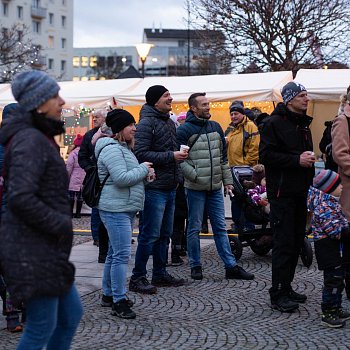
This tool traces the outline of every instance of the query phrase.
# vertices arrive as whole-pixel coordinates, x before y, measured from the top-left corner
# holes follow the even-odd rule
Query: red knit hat
[[[73,144],[78,147],[80,147],[81,143],[82,143],[83,137],[81,134],[77,134],[74,140],[73,139]]]

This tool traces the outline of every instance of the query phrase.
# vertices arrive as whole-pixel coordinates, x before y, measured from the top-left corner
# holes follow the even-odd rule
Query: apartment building
[[[72,63],[73,57],[73,0],[0,0],[0,26],[2,31],[7,30],[12,27],[14,23],[24,24],[29,30],[29,37],[33,44],[41,46],[40,56],[35,64],[43,69],[58,80],[63,81],[72,80],[73,76],[73,67]]]

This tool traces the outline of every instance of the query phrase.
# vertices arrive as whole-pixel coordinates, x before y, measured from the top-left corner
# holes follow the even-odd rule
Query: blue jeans
[[[92,237],[94,241],[98,241],[99,239],[99,228],[101,223],[101,219],[99,214],[99,210],[96,208],[92,208],[91,213],[91,231]]]
[[[74,284],[69,292],[60,297],[36,297],[29,300],[26,304],[27,319],[24,333],[18,345],[17,350],[37,350],[45,348],[48,350],[66,350],[70,349],[70,345],[83,313],[83,309],[81,304],[79,295]]]
[[[126,298],[126,285],[128,265],[131,252],[131,242],[134,218],[137,212],[111,212],[100,210],[100,217],[107,230],[109,239],[109,246],[104,268],[102,284],[103,294],[107,296],[113,296],[113,302],[116,303]]]
[[[230,268],[236,265],[236,261],[234,256],[231,251],[230,245],[226,229],[224,204],[223,195],[221,190],[207,191],[197,191],[186,188],[185,190],[189,212],[188,220],[187,241],[188,256],[191,268],[197,266],[201,266],[200,255],[200,241],[199,234],[201,229],[205,204],[207,205],[208,214],[212,228],[217,251],[220,257],[223,261],[226,268]]]
[[[144,208],[142,214],[142,229],[138,236],[138,245],[135,258],[135,266],[133,270],[133,277],[136,278],[147,275],[146,267],[150,255],[153,254],[153,277],[160,277],[166,275],[167,251],[170,237],[172,233],[174,216],[176,189],[168,191],[160,190],[146,190]]]

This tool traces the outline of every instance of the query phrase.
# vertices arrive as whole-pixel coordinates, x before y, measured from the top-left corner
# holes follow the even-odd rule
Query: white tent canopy
[[[114,97],[118,104],[125,106],[136,106],[145,103],[145,93],[150,86],[155,85],[163,85],[168,88],[174,100],[174,103],[186,103],[190,94],[196,92],[206,92],[210,101],[225,101],[237,99],[248,101],[281,101],[280,88],[292,79],[292,73],[284,71],[282,72],[244,74],[213,75],[182,77],[148,77],[144,79],[139,78],[90,81],[79,81],[59,82],[61,89],[60,93],[66,102],[66,107],[70,108],[82,104],[92,107],[103,107]],[[10,84],[0,84],[0,107],[15,101],[11,92]]]
[[[308,92],[308,96],[309,96],[311,100],[321,100],[328,101],[339,102],[339,98],[341,94],[346,93],[346,90],[350,83],[350,69],[300,69],[297,74],[295,80],[305,86]]]

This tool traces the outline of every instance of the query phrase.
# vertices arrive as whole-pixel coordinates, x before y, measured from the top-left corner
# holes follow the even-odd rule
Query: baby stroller
[[[234,189],[232,195],[237,203],[241,210],[240,223],[238,230],[229,229],[228,232],[231,250],[237,260],[239,260],[243,251],[243,247],[249,246],[255,254],[262,256],[266,255],[272,248],[272,231],[269,220],[269,215],[264,212],[263,207],[254,202],[243,185],[244,180],[250,181],[252,178],[252,169],[248,166],[242,166],[238,167],[232,167],[233,183]],[[307,233],[308,229],[306,227],[306,235],[304,239],[304,243],[300,253],[301,259],[305,267],[310,267],[313,259],[313,253],[311,245],[307,237]],[[253,224],[251,229],[245,229],[245,223],[247,221]]]

